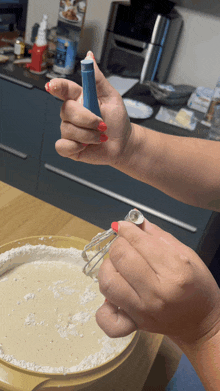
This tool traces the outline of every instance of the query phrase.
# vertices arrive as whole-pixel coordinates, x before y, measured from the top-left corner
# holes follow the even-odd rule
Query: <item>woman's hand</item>
[[[137,329],[146,330],[150,332],[164,334],[174,339],[178,339],[188,343],[204,337],[213,329],[220,320],[220,292],[217,284],[206,266],[194,251],[180,242],[170,234],[145,220],[141,229],[131,223],[123,221],[118,223],[118,232],[119,236],[110,248],[109,258],[104,261],[99,270],[99,279],[100,291],[107,299],[101,308],[97,311],[96,317],[98,325],[111,337],[118,337],[127,335]],[[117,230],[117,223],[114,223],[113,229]]]
[[[99,69],[95,61],[92,53],[88,52],[86,59],[92,58],[94,61],[97,92],[102,118],[100,118],[83,107],[83,103],[82,88],[75,83],[65,79],[54,79],[44,86],[48,92],[64,101],[61,111],[61,139],[57,141],[55,146],[58,153],[62,156],[75,160],[93,164],[114,165],[121,156],[126,146],[131,135],[132,128],[122,99],[120,95],[109,83]]]

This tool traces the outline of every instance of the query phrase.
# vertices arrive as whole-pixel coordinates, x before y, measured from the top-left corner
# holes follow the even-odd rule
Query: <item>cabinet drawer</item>
[[[44,164],[55,167],[57,169],[63,171],[71,176],[76,176],[83,180],[91,182],[94,186],[104,188],[108,194],[112,192],[118,194],[122,198],[127,198],[135,202],[133,206],[139,208],[138,204],[146,206],[145,210],[147,213],[153,209],[152,213],[157,216],[166,215],[170,221],[180,220],[180,225],[191,226],[196,230],[202,228],[204,219],[209,218],[210,212],[198,208],[192,207],[175,200],[156,189],[146,184],[134,179],[123,173],[109,166],[98,166],[74,161],[70,159],[59,156],[54,147],[55,143],[60,137],[60,110],[62,102],[50,96],[48,97],[47,124],[44,136],[44,142],[42,152],[42,160]]]
[[[77,181],[67,173],[54,169],[50,166],[42,164],[40,171],[39,182],[37,193],[38,197],[64,210],[104,229],[108,229],[113,221],[121,220],[134,206],[124,202],[121,198],[116,199],[110,194],[104,193],[98,189],[92,188],[84,182],[84,184]],[[210,210],[208,215],[201,216],[200,225],[194,232],[183,228],[160,217],[146,212],[142,210],[146,218],[153,223],[172,234],[178,239],[195,250],[196,250],[208,221],[212,214]],[[188,207],[188,214],[190,214],[191,207]],[[163,202],[163,196],[161,192],[161,202]]]
[[[4,181],[5,179],[5,173],[4,158],[4,154],[0,149],[0,181]]]
[[[27,157],[27,159],[22,159],[14,155],[4,152],[4,181],[14,187],[15,187],[32,195],[36,195],[37,182],[39,173],[39,163],[38,159]]]
[[[42,137],[44,129],[45,123],[46,99],[46,93],[35,88],[31,89],[22,86],[9,81],[0,79],[1,93],[1,143],[10,148],[12,148],[33,157],[39,158],[41,150]]]

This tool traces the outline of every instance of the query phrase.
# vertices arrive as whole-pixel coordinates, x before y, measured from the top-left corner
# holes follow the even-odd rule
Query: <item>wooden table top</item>
[[[0,234],[0,246],[11,241],[21,239],[26,237],[42,235],[75,236],[89,241],[99,232],[103,231],[98,227],[66,212],[43,201],[0,181],[0,219],[1,223]]]
[[[49,204],[13,187],[0,181],[0,219],[1,223],[0,234],[0,246],[6,243],[16,240],[32,236],[56,235],[59,236],[72,236],[81,238],[89,241],[99,232],[103,231],[98,227]],[[133,383],[133,387],[137,384],[144,384],[159,350],[163,339],[162,335],[143,332],[142,336],[145,345],[143,351],[137,361],[136,365],[144,368],[141,372],[137,370],[138,377],[141,377],[141,382],[134,375]],[[149,388],[147,382],[142,391]],[[135,389],[130,385],[132,390]],[[133,361],[131,366],[134,366]]]

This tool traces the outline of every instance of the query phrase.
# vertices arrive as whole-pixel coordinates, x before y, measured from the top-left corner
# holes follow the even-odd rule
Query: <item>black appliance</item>
[[[174,3],[164,0],[153,1],[141,0],[131,0],[131,5],[126,5],[116,1],[112,3],[104,41],[100,65],[105,74],[116,74],[121,76],[139,78],[141,85],[150,80],[162,83],[166,82],[176,50],[183,24],[183,19],[174,8]]]
[[[21,31],[25,31],[27,14],[28,0],[0,0],[0,32],[12,31],[17,30]]]

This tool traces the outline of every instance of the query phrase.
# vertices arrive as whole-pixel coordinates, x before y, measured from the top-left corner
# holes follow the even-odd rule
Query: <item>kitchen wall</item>
[[[169,79],[169,81],[178,84],[190,84],[194,86],[203,86],[213,88],[216,84],[217,80],[220,76],[220,17],[217,17],[203,13],[200,13],[180,7],[176,7],[177,11],[183,16],[184,22],[184,27],[183,32],[176,56]]]
[[[87,10],[84,29],[82,38],[79,47],[79,53],[83,56],[90,48],[94,53],[95,57],[99,60],[101,56],[102,46],[103,41],[107,23],[109,15],[110,7],[113,0],[87,0]],[[121,3],[130,3],[130,0],[120,0]]]
[[[184,29],[170,75],[169,81],[178,84],[182,83],[197,86],[214,87],[220,74],[220,18],[203,13],[199,13],[182,7],[176,7],[177,11],[183,16],[184,22]],[[110,8],[112,0],[87,0],[88,4],[83,35],[79,47],[79,53],[82,57],[89,49],[92,49],[98,61],[101,57],[102,45]],[[34,23],[41,21],[43,13],[48,13],[49,17],[49,27],[56,25],[57,21],[59,5],[59,0],[29,0],[27,25],[26,34],[26,41],[30,42],[31,30]],[[127,4],[129,0],[121,0]]]
[[[110,7],[112,0],[87,0],[87,10],[83,35],[79,47],[79,52],[82,57],[89,49],[94,51],[95,56],[99,59],[101,55],[102,45],[105,30],[108,19]],[[31,32],[33,25],[37,22],[38,24],[42,20],[42,16],[45,12],[49,16],[48,20],[48,24],[49,28],[57,25],[57,22],[59,7],[60,0],[28,0],[28,11],[27,20],[25,41],[29,43],[31,42]],[[119,0],[123,3],[129,3],[129,0]]]
[[[181,14],[184,20],[184,26],[182,35],[169,79],[170,82],[177,84],[188,84],[196,86],[214,87],[220,74],[220,17],[217,17],[203,13],[199,13],[182,7],[176,7],[177,11]],[[102,47],[102,42],[106,26],[111,0],[88,0],[88,10],[87,14],[84,34],[80,46],[80,52],[84,53],[89,49],[93,50],[98,61],[100,59]]]
[[[26,27],[25,41],[28,43],[31,43],[31,34],[32,28],[35,23],[40,23],[44,14],[48,14],[48,27],[50,28],[56,26],[57,24],[60,0],[28,0],[27,22]]]

